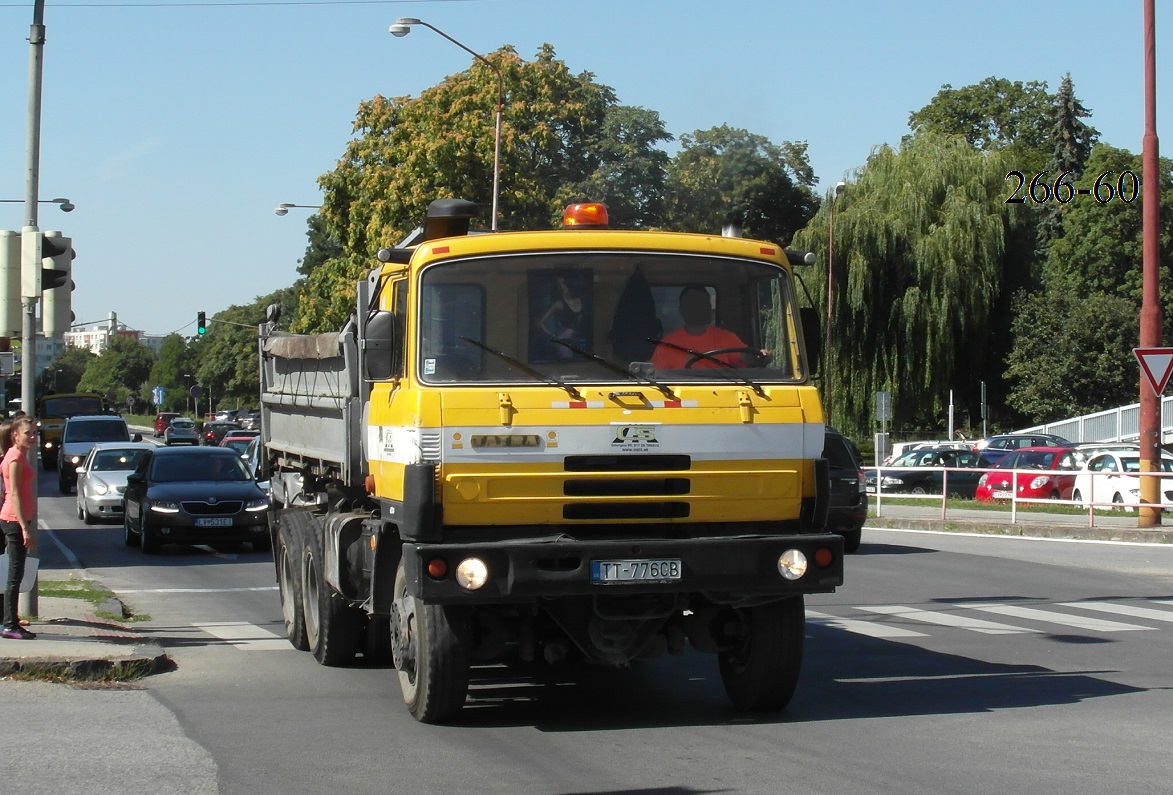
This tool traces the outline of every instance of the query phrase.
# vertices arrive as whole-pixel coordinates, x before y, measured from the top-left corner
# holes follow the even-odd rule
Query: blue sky
[[[821,189],[851,175],[876,145],[900,142],[910,112],[924,106],[945,82],[959,88],[990,76],[1047,82],[1053,92],[1066,71],[1106,143],[1140,152],[1143,132],[1142,1],[1073,0],[898,1],[684,0],[428,0],[200,5],[198,1],[50,0],[46,10],[40,197],[70,197],[78,208],[68,215],[42,204],[38,226],[72,235],[75,247],[73,308],[78,322],[103,321],[112,310],[128,326],[154,334],[192,334],[197,310],[213,313],[292,284],[305,244],[305,209],[278,218],[272,211],[278,202],[318,205],[317,177],[333,169],[349,138],[357,104],[373,95],[412,96],[471,65],[468,54],[423,27],[400,40],[386,30],[399,16],[419,17],[483,54],[509,43],[527,60],[547,41],[570,67],[614,88],[621,103],[657,110],[674,136],[727,123],[780,142],[805,140]],[[8,112],[0,115],[0,199],[24,199],[30,2],[0,2],[0,92]],[[1172,101],[1161,102],[1173,69],[1173,18],[1157,12],[1158,126],[1173,153]],[[0,229],[20,229],[21,204],[0,204]]]

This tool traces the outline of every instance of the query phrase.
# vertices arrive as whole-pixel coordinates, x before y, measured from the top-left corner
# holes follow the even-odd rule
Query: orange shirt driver
[[[710,295],[704,287],[694,285],[683,289],[680,296],[680,314],[684,321],[683,325],[664,336],[660,342],[672,344],[658,344],[653,354],[652,363],[658,369],[682,369],[694,358],[692,368],[715,368],[721,366],[713,358],[735,367],[746,366],[742,353],[725,353],[714,355],[712,359],[698,358],[693,354],[677,349],[673,345],[702,353],[719,349],[746,348],[746,344],[734,333],[711,325],[712,312]]]

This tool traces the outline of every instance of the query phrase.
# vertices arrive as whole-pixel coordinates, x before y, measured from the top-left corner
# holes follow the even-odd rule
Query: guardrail
[[[1010,499],[997,499],[989,502],[1010,504],[1010,524],[1016,524],[1019,505],[1071,506],[1087,509],[1088,527],[1095,527],[1096,509],[1110,509],[1114,511],[1132,511],[1154,505],[1139,500],[1115,502],[1111,499],[1117,490],[1111,488],[1108,500],[1095,500],[1096,477],[1089,480],[1087,500],[1057,499],[1038,497],[1018,497],[1017,483],[1020,476],[1036,476],[1042,473],[1074,479],[1087,470],[1041,470],[1036,468],[1011,470],[990,468],[960,467],[915,467],[917,473],[939,473],[941,477],[941,491],[929,493],[918,494],[905,491],[883,491],[882,480],[884,471],[909,472],[909,467],[863,467],[866,476],[875,476],[874,485],[869,485],[867,492],[877,517],[882,517],[884,498],[933,502],[939,502],[941,509],[940,519],[948,519],[950,489],[948,481],[950,473],[989,473],[994,471],[1011,477]],[[1173,473],[1156,471],[1146,472],[1132,472],[1105,474],[1105,478],[1113,476],[1143,478],[1153,477],[1173,483]],[[1162,510],[1173,510],[1173,499],[1161,504]],[[974,496],[969,495],[970,502],[978,502]],[[1160,493],[1164,493],[1164,486],[1159,486]]]

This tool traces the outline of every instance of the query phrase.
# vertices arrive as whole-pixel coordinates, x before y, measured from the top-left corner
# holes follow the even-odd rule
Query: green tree
[[[1047,167],[1049,179],[1056,180],[1069,173],[1076,179],[1082,174],[1087,160],[1100,133],[1082,120],[1092,115],[1075,96],[1072,79],[1069,73],[1064,76],[1055,99],[1055,119],[1049,135],[1052,151]],[[1045,252],[1052,240],[1062,235],[1063,216],[1065,208],[1070,205],[1055,199],[1042,206],[1042,216],[1039,226],[1040,251]]]
[[[739,224],[747,236],[778,241],[787,241],[815,215],[819,201],[811,189],[815,179],[806,156],[806,144],[792,142],[776,145],[760,135],[723,125],[718,127],[681,136],[682,148],[672,160],[668,172],[667,223],[671,228],[716,234],[729,222]]]
[[[233,305],[215,315],[211,320],[208,331],[194,346],[194,360],[190,372],[205,391],[204,404],[211,410],[221,407],[249,407],[257,405],[259,395],[258,326],[266,317],[267,308],[272,304],[281,305],[283,314],[291,308],[292,288],[259,297],[246,306]],[[313,279],[318,271],[308,278]]]
[[[186,374],[190,374],[194,355],[185,338],[173,332],[165,338],[155,363],[151,369],[143,398],[149,400],[154,386],[162,386],[164,390],[164,408],[170,411],[182,411],[188,404]]]
[[[77,387],[90,363],[98,357],[89,350],[84,348],[67,347],[58,354],[46,367],[41,376],[41,385],[42,391],[51,391],[62,394],[77,391]]]
[[[1044,169],[1053,149],[1050,138],[1055,119],[1056,98],[1047,91],[1047,83],[1043,81],[1012,81],[991,76],[975,84],[956,89],[945,83],[928,105],[910,114],[909,126],[914,133],[937,133],[961,136],[973,146],[984,151],[1006,150],[1008,170],[1016,169],[1033,174]]]
[[[1000,153],[982,153],[957,136],[922,134],[907,137],[898,149],[878,147],[835,205],[833,333],[829,353],[832,370],[834,424],[857,434],[870,432],[874,393],[883,390],[892,392],[895,427],[939,427],[952,389],[958,402],[969,402],[971,415],[976,416],[980,381],[991,373],[1001,374],[1001,361],[989,358],[988,328],[1005,285],[1006,270],[1022,266],[1007,259],[1020,211],[1005,202],[1005,161]],[[825,306],[829,217],[826,205],[808,226],[794,237],[796,247],[822,252],[822,264],[814,269],[816,306]]]
[[[1015,300],[1015,317],[1012,330],[1016,343],[1008,358],[1005,376],[1013,385],[1008,396],[1010,405],[1028,417],[1055,419],[1093,412],[1136,401],[1138,386],[1137,363],[1131,352],[1136,343],[1139,327],[1137,306],[1131,301],[1115,295],[1096,293],[1083,295],[1060,291],[1044,293],[1020,293]]]
[[[133,338],[114,334],[103,352],[89,363],[78,385],[79,391],[92,391],[102,393],[111,405],[126,406],[128,398],[140,395],[155,362],[155,354]]]

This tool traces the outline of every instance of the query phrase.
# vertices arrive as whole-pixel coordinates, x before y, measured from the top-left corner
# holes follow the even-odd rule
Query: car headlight
[[[90,485],[96,495],[104,495],[110,492],[111,490],[107,484],[99,479],[91,478]]]
[[[881,478],[881,485],[885,487],[904,485],[904,481],[900,478],[884,476],[886,477]]]
[[[179,512],[179,506],[177,502],[171,501],[154,501],[150,503],[150,510],[155,512],[169,514],[175,514]]]
[[[83,456],[69,456],[69,461],[76,466],[82,462]]]
[[[257,512],[267,510],[270,506],[270,502],[268,498],[253,499],[255,500],[246,501],[244,507],[246,511]]]
[[[1030,482],[1030,489],[1035,490],[1041,489],[1047,485],[1050,481],[1050,476],[1037,476]]]

